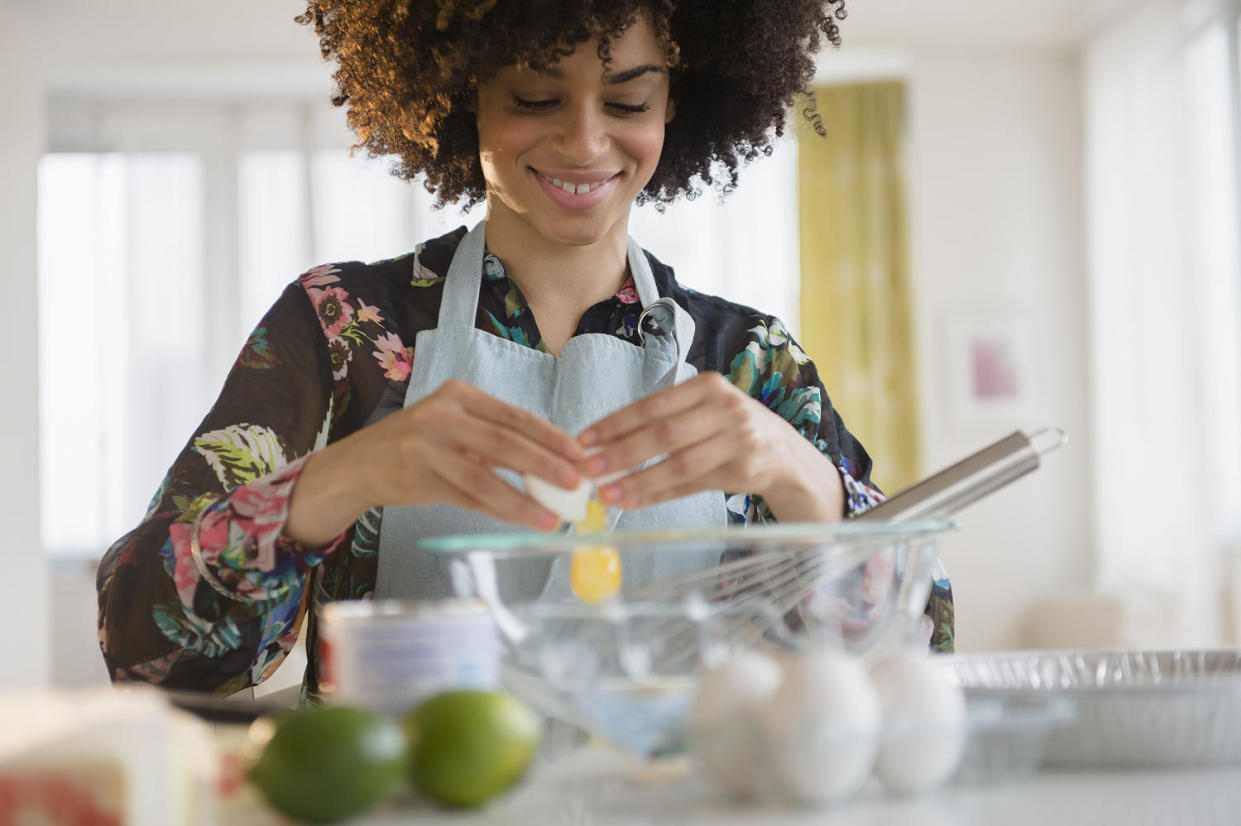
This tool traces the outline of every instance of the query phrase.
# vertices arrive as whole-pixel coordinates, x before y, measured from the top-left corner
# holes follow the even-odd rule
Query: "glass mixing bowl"
[[[893,523],[874,522],[729,528],[717,530],[613,533],[598,535],[511,533],[441,537],[420,542],[418,547],[439,554],[457,596],[485,601],[506,641],[504,676],[508,689],[549,716],[568,721],[637,755],[650,756],[678,752],[683,746],[686,720],[701,671],[727,659],[734,650],[755,646],[788,651],[819,645],[839,646],[861,655],[908,643],[916,636],[932,583],[938,538],[952,523],[928,520]],[[574,594],[573,554],[603,546],[617,551],[622,579],[617,594],[601,602],[587,603]]]

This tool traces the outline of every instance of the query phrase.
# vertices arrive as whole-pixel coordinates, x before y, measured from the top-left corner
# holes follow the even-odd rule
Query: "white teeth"
[[[602,185],[605,181],[598,182],[593,184],[585,184],[577,185],[548,176],[543,176],[554,185],[562,189],[570,194],[584,194],[593,190]]]

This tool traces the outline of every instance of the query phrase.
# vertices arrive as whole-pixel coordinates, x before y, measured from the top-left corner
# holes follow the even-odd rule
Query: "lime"
[[[250,779],[274,808],[294,818],[315,822],[331,822],[354,816],[389,798],[402,784],[406,770],[406,742],[400,727],[395,722],[361,709],[339,706],[320,706],[292,712],[274,719],[274,730],[248,774]]]
[[[411,782],[427,797],[449,806],[477,806],[509,789],[524,775],[537,749],[540,738],[540,720],[525,706],[505,693],[474,690],[454,690],[435,695],[418,705],[405,716],[403,723],[409,743],[410,755],[409,769]]]

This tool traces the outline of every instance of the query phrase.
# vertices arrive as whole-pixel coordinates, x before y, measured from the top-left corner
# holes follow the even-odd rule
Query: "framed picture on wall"
[[[1036,396],[1033,347],[1030,324],[1022,315],[1013,312],[979,313],[954,313],[947,323],[947,389],[950,420],[958,428],[967,428],[983,425],[1019,426],[1029,417],[1033,401]]]

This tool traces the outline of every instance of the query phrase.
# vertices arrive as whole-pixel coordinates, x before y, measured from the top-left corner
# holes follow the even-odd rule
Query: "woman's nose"
[[[594,107],[584,104],[565,108],[560,124],[559,149],[568,159],[579,165],[586,165],[606,151],[609,139],[603,114]]]

